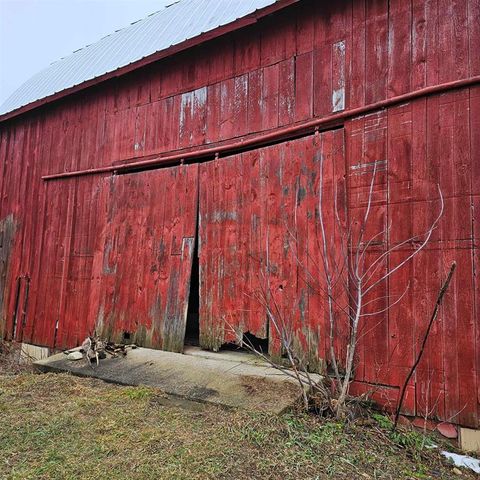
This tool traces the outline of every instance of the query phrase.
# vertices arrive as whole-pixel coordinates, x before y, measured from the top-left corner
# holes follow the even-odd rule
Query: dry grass
[[[433,451],[419,449],[415,441],[406,448],[393,441],[376,420],[370,426],[348,425],[298,415],[272,416],[225,410],[209,406],[199,409],[187,409],[168,404],[161,392],[145,387],[122,387],[106,384],[98,380],[76,378],[68,375],[47,375],[21,374],[14,376],[0,376],[0,477],[7,479],[148,479],[153,478],[166,479],[255,478],[278,479],[368,478],[387,479],[414,478],[457,478]]]
[[[21,356],[21,344],[14,342],[5,342],[0,339],[0,375],[16,375],[22,373],[30,373],[34,371],[32,363],[32,359]]]

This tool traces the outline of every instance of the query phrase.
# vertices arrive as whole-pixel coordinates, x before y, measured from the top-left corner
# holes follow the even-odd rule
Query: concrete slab
[[[460,445],[461,449],[467,452],[474,452],[480,455],[480,430],[473,429],[461,427],[460,430]]]
[[[74,362],[66,359],[66,355],[62,353],[35,362],[36,367],[42,371],[67,372],[80,376],[93,377],[109,382],[126,385],[144,385],[158,388],[168,395],[182,398],[190,401],[211,403],[229,407],[280,413],[289,408],[301,395],[297,382],[259,359],[255,355],[236,352],[227,352],[213,353],[189,348],[186,355],[142,348],[129,350],[126,357],[108,358],[101,360],[99,366],[92,369],[84,360]],[[319,381],[321,376],[313,375],[314,381]]]

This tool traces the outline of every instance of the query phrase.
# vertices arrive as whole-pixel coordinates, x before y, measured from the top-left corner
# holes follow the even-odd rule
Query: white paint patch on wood
[[[345,55],[346,45],[344,40],[342,40],[333,44],[332,55],[332,86],[333,90],[332,95],[332,111],[335,112],[341,111],[345,109]]]

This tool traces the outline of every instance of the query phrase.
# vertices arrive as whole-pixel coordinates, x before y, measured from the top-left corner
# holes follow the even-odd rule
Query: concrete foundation
[[[480,430],[478,430],[461,427],[460,430],[459,440],[461,449],[467,452],[474,452],[480,455]]]
[[[185,354],[179,354],[142,348],[130,350],[125,357],[101,359],[99,366],[89,366],[85,360],[69,361],[63,353],[36,362],[35,364],[41,371],[69,372],[75,375],[93,377],[113,383],[128,385],[144,385],[159,388],[166,394],[192,401],[212,403],[226,406],[280,413],[292,406],[301,396],[300,387],[295,380],[264,363],[257,357],[251,354],[236,352],[227,352],[213,353],[194,348],[187,349]],[[313,381],[319,381],[321,377],[313,374]]]
[[[25,362],[42,360],[48,358],[50,354],[50,349],[47,347],[41,347],[34,345],[26,343],[22,343],[20,353],[20,361]]]

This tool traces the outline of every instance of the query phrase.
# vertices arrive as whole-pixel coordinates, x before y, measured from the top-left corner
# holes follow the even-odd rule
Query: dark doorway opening
[[[198,233],[197,233],[192,261],[192,270],[190,282],[190,290],[189,295],[187,317],[185,339],[185,346],[199,346],[199,308],[200,304],[199,293],[199,268],[198,245]]]
[[[268,354],[268,344],[269,342],[268,338],[261,338],[257,337],[249,332],[245,332],[243,336],[243,343],[247,345],[247,346],[243,348],[249,350],[253,349],[258,352],[262,353],[266,355]]]
[[[261,338],[257,337],[249,332],[243,333],[241,344],[232,342],[223,344],[220,349],[220,351],[235,351],[248,353],[251,352],[251,353],[256,352],[268,355],[268,345],[269,341],[268,338]]]

